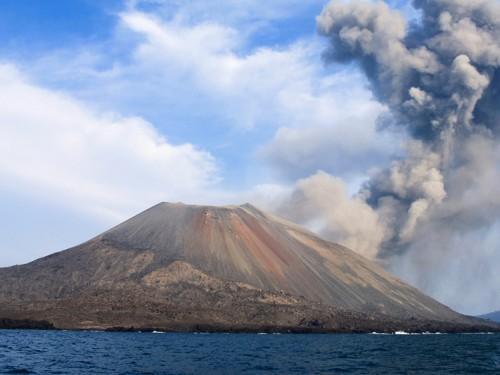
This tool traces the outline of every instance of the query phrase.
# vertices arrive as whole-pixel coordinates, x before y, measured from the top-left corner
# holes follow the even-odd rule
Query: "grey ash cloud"
[[[391,110],[390,125],[406,131],[409,139],[405,156],[391,162],[388,167],[375,173],[355,198],[359,206],[367,210],[359,201],[363,201],[376,215],[383,238],[372,243],[378,244],[375,254],[399,274],[459,309],[473,311],[472,304],[479,308],[500,308],[499,272],[495,272],[500,266],[500,184],[500,2],[489,0],[415,0],[412,5],[421,13],[421,20],[410,25],[402,14],[385,3],[361,1],[347,2],[332,0],[317,18],[318,31],[328,39],[328,46],[323,55],[326,62],[357,63],[369,79],[373,94]],[[459,276],[460,282],[451,283],[452,273]],[[303,184],[296,188],[305,196]]]
[[[433,1],[414,1],[415,8],[422,10],[422,21],[420,25],[409,26],[401,14],[383,2],[373,3],[359,2],[346,4],[335,1],[327,5],[317,20],[319,32],[329,38],[331,43],[324,55],[328,61],[357,61],[368,76],[379,99],[388,104],[397,116],[397,124],[407,127],[415,137],[428,141],[443,137],[443,133],[452,129],[457,132],[471,130],[475,110],[484,112],[486,103],[477,103],[484,96],[498,95],[498,88],[491,84],[500,63],[500,26],[499,3],[490,1]],[[497,124],[488,121],[480,125],[496,129]]]

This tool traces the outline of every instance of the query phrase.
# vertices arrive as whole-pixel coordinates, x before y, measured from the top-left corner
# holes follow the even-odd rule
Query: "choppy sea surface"
[[[395,335],[281,334],[184,334],[126,333],[0,330],[0,374],[246,374],[500,374],[500,334],[468,335]]]

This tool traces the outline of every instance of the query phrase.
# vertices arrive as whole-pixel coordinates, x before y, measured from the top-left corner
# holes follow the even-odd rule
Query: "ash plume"
[[[456,308],[471,312],[500,307],[500,171],[500,2],[489,0],[414,0],[413,5],[421,13],[421,19],[410,25],[401,14],[383,2],[352,1],[347,2],[332,0],[317,18],[318,31],[330,41],[323,57],[328,62],[356,63],[365,73],[377,98],[391,109],[391,117],[386,126],[402,128],[409,136],[405,157],[394,161],[386,169],[376,172],[353,199],[367,204],[376,215],[376,222],[383,239],[371,243],[377,248],[360,252],[384,260],[396,273]],[[311,189],[302,182],[294,194],[310,195]],[[322,229],[323,233],[336,233],[326,225]],[[343,234],[330,236],[334,240],[342,239]]]

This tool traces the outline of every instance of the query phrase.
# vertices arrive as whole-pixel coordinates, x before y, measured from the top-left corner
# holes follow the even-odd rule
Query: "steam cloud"
[[[329,39],[329,46],[323,55],[327,62],[356,62],[366,74],[376,97],[391,109],[391,119],[385,119],[387,126],[402,127],[410,137],[405,158],[393,161],[387,169],[376,172],[355,198],[349,198],[339,187],[342,183],[321,173],[299,182],[291,198],[285,205],[288,216],[303,222],[320,221],[319,231],[333,239],[351,246],[365,255],[383,260],[397,273],[453,307],[471,313],[500,307],[500,41],[500,2],[489,0],[413,0],[414,7],[421,11],[421,21],[410,26],[401,14],[382,2],[344,2],[332,0],[317,18],[318,31]]]

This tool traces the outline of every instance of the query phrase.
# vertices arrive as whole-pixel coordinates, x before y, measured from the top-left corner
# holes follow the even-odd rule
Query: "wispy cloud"
[[[153,203],[164,200],[196,200],[200,193],[218,180],[215,159],[208,153],[188,144],[173,145],[150,124],[141,118],[122,117],[118,114],[97,112],[67,95],[38,87],[29,82],[16,68],[10,65],[0,65],[0,169],[0,177],[4,188],[20,191],[60,205],[68,206],[96,215],[104,216],[114,221],[121,219]]]
[[[179,79],[194,92],[202,94],[206,99],[205,104],[219,109],[218,115],[228,126],[260,131],[268,135],[275,134],[274,140],[265,146],[269,138],[256,145],[260,160],[270,163],[280,176],[302,177],[320,168],[346,175],[362,174],[399,149],[392,135],[381,135],[376,128],[376,119],[386,109],[374,99],[366,87],[367,81],[356,71],[326,72],[319,56],[323,45],[315,38],[300,40],[284,47],[274,48],[265,47],[240,53],[244,40],[237,30],[219,24],[205,23],[189,26],[172,21],[165,23],[145,13],[129,12],[122,15],[123,22],[128,28],[145,37],[134,53],[135,63],[156,77],[170,83]],[[328,156],[329,162],[317,162],[323,158],[325,150],[339,150],[336,154]],[[305,163],[299,168],[297,159]],[[300,140],[308,140],[306,147]]]

